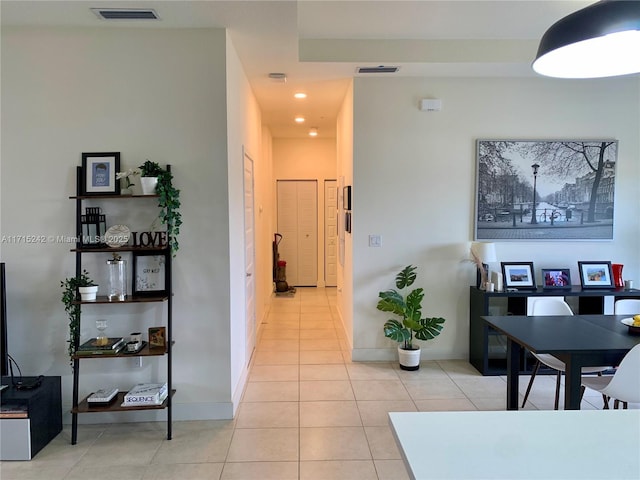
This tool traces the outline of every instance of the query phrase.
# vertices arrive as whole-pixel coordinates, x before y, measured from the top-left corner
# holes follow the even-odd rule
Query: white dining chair
[[[640,343],[629,351],[622,360],[614,375],[610,375],[597,377],[582,377],[582,394],[584,394],[585,386],[599,392],[604,396],[614,399],[614,408],[617,409],[621,401],[623,404],[623,408],[627,408],[629,402],[636,403],[640,403]],[[604,409],[608,409],[608,402],[605,402]]]
[[[614,314],[624,314],[633,315],[640,314],[640,299],[619,299],[614,304]]]
[[[556,385],[554,409],[558,411],[561,380],[562,373],[566,370],[566,364],[551,354],[539,354],[531,352],[536,361],[529,383],[526,390],[522,406],[523,409],[528,399],[534,381],[539,369],[542,364],[556,371]],[[573,315],[571,308],[562,298],[541,298],[533,300],[531,310],[532,316],[552,316]],[[581,370],[583,374],[594,373],[600,374],[612,367],[585,367]],[[602,395],[606,403],[606,396]]]

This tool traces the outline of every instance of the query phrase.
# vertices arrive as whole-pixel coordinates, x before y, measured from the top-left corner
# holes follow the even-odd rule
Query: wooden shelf
[[[157,198],[158,196],[157,194],[145,195],[124,195],[106,194],[104,195],[82,195],[70,196],[69,199],[80,200],[105,199],[130,199],[153,198]]]
[[[153,405],[129,407],[122,407],[121,405],[127,392],[119,392],[115,400],[108,405],[94,406],[90,406],[85,398],[78,404],[77,408],[72,408],[71,413],[93,413],[116,412],[128,411],[149,410],[161,410],[167,408],[169,397],[160,405]],[[170,397],[173,397],[176,392],[174,388],[171,392]]]
[[[114,354],[92,354],[86,355],[78,354],[74,355],[73,359],[97,359],[116,358],[135,357],[158,356],[167,355],[168,351],[156,348],[149,348],[148,342],[139,352],[133,353],[126,353],[125,348],[118,353]]]
[[[172,318],[173,300],[171,270],[172,252],[168,245],[160,245],[161,235],[147,241],[134,242],[138,245],[125,245],[118,247],[111,247],[104,243],[90,245],[81,242],[83,209],[88,206],[97,205],[116,205],[110,201],[133,201],[134,203],[120,205],[132,215],[139,209],[145,217],[153,214],[153,205],[157,210],[159,195],[134,195],[108,194],[88,195],[83,193],[84,168],[79,166],[76,169],[76,195],[68,197],[75,203],[76,222],[74,243],[68,246],[75,257],[76,277],[80,277],[84,267],[83,263],[87,257],[97,253],[109,254],[129,253],[134,259],[138,256],[165,255],[165,284],[163,290],[151,291],[137,291],[133,285],[134,295],[129,295],[123,300],[110,300],[107,295],[101,295],[92,300],[82,300],[79,295],[72,304],[79,306],[87,305],[146,304],[155,303],[166,315],[166,321],[161,321],[166,328],[166,348],[150,349],[147,341],[140,351],[133,353],[126,352],[126,348],[117,353],[81,355],[77,353],[72,356],[73,372],[73,387],[71,417],[71,444],[77,444],[78,413],[120,412],[138,410],[165,410],[167,423],[167,440],[172,439],[172,404],[171,399],[175,392],[172,386]],[[81,365],[85,359],[96,359],[123,358],[127,357],[148,358],[153,364],[166,362],[166,375],[151,369],[149,381],[166,382],[170,394],[165,402],[161,405],[126,407],[121,406],[126,393],[119,393],[110,405],[96,406],[87,402],[87,397],[80,401]],[[130,320],[138,320],[136,313],[130,312]],[[76,333],[75,346],[79,343],[78,333]],[[171,172],[171,165],[166,165],[167,172]],[[84,314],[86,309],[81,309],[80,315]],[[136,271],[134,262],[134,275]],[[88,309],[95,313],[94,309]]]
[[[81,300],[72,302],[75,304],[87,305],[88,304],[108,304],[112,305],[116,304],[139,303],[154,303],[163,302],[168,300],[168,296],[165,295],[161,296],[156,296],[134,297],[128,295],[126,299],[121,301],[119,300],[109,300],[108,296],[97,296],[95,300],[87,300],[83,301]]]
[[[132,252],[156,252],[159,254],[166,254],[169,252],[169,248],[167,246],[161,247],[146,247],[132,246],[112,247],[86,247],[74,248],[70,250],[71,252],[92,253]]]

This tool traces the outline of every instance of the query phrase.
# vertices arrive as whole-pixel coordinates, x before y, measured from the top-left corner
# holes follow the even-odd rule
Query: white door
[[[337,181],[333,180],[325,180],[325,216],[324,214],[325,223],[325,286],[329,287],[333,287],[337,286],[337,264],[338,242],[337,219],[338,208],[337,199]]]
[[[280,259],[286,261],[286,275],[287,283],[291,286],[317,286],[318,257],[317,234],[317,181],[278,180],[277,184],[278,200],[278,232],[283,236],[279,246],[279,253]]]
[[[255,347],[256,337],[255,282],[255,256],[254,203],[254,186],[253,163],[252,159],[245,153],[244,156],[244,203],[245,253],[245,287],[246,331],[246,360],[248,365]]]

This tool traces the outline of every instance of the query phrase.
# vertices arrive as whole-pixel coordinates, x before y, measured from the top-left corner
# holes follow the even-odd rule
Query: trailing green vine
[[[70,277],[61,282],[61,286],[63,290],[61,301],[65,306],[65,312],[67,312],[69,320],[69,328],[68,351],[71,365],[73,365],[73,357],[76,353],[76,349],[79,343],[80,329],[80,321],[81,305],[77,303],[78,297],[78,287],[92,286],[96,285],[89,276],[88,271],[84,270],[79,277]]]
[[[147,160],[140,166],[141,176],[158,177],[158,182],[156,188],[156,193],[158,196],[158,205],[160,209],[159,217],[162,223],[166,225],[168,241],[171,252],[174,256],[179,248],[178,236],[180,232],[180,227],[182,224],[180,209],[180,191],[173,186],[173,176],[171,172],[160,167],[158,163]]]

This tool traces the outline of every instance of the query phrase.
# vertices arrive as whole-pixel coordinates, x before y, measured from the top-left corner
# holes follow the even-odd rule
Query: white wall
[[[626,278],[639,278],[640,268],[640,218],[637,213],[640,202],[640,146],[638,140],[640,125],[639,78],[630,78],[574,81],[537,78],[526,79],[380,78],[356,78],[354,87],[353,198],[353,311],[354,360],[395,359],[395,343],[383,337],[382,326],[387,316],[375,309],[378,292],[392,287],[396,272],[408,264],[419,265],[417,285],[425,287],[426,296],[424,313],[429,316],[444,316],[447,320],[443,334],[426,345],[426,358],[466,358],[468,349],[468,288],[475,280],[475,268],[466,261],[473,232],[475,177],[475,141],[480,138],[499,139],[573,139],[614,138],[620,140],[616,180],[615,240],[603,242],[497,242],[497,256],[502,261],[533,261],[538,276],[540,267],[569,266],[577,279],[577,260],[606,259],[623,264]],[[418,108],[419,99],[427,97],[443,99],[442,112],[421,112]],[[382,235],[382,248],[368,248],[368,234]]]
[[[178,392],[174,399],[174,418],[229,418],[233,412],[232,395],[240,380],[240,369],[232,370],[230,349],[240,341],[232,315],[240,325],[245,315],[231,310],[231,301],[242,306],[237,251],[231,261],[229,243],[240,242],[241,227],[235,222],[229,227],[230,204],[230,196],[235,203],[241,190],[241,147],[245,143],[259,155],[259,121],[232,49],[227,50],[224,30],[62,29],[2,28],[2,121],[1,234],[6,235],[70,235],[74,233],[74,203],[67,198],[75,193],[75,167],[80,164],[81,152],[121,151],[123,168],[140,165],[146,158],[173,165],[176,186],[181,190],[183,223],[180,236],[180,249],[174,262],[174,385]],[[73,244],[50,242],[42,244],[3,244],[1,260],[7,262],[10,351],[27,375],[62,375],[64,411],[71,403],[71,374],[67,354],[68,323],[61,301],[60,280],[74,273]],[[81,363],[81,395],[108,383],[127,390],[133,383],[163,376],[162,362],[146,359],[141,369],[134,368],[127,359]],[[136,307],[124,305],[121,311],[108,306],[86,307],[82,338],[95,335],[92,319],[108,317],[112,334],[124,334],[162,322],[163,306]],[[247,110],[237,117],[227,118],[227,104],[241,106]],[[232,66],[228,79],[237,84],[226,95],[226,66]],[[258,125],[258,136],[246,134]],[[80,415],[80,421],[91,421],[91,415]],[[105,416],[96,416],[95,421],[109,421]],[[102,276],[96,263],[94,275]],[[234,143],[227,152],[227,140]],[[249,126],[238,126],[247,119]],[[233,57],[226,63],[227,52]]]
[[[231,363],[231,386],[233,393],[234,411],[238,407],[246,380],[250,358],[245,348],[247,331],[246,327],[245,300],[245,242],[244,209],[244,154],[254,162],[254,178],[255,183],[265,182],[260,175],[262,169],[255,166],[263,164],[261,142],[262,131],[260,110],[244,72],[235,49],[227,33],[227,97],[229,192],[229,230],[230,266],[228,275],[231,286],[230,313],[231,336],[230,341]],[[256,296],[260,285],[264,285],[264,278],[270,275],[271,270],[259,269],[263,262],[256,264]],[[262,229],[256,229],[255,245],[260,245],[268,241]],[[263,190],[259,188],[254,193],[255,206],[262,203]],[[256,321],[260,321],[264,308],[256,302]],[[258,207],[255,216],[259,216]],[[259,250],[256,255],[263,254]]]
[[[325,285],[324,262],[324,180],[336,180],[337,171],[336,166],[336,142],[334,138],[293,139],[288,138],[275,138],[272,145],[273,165],[273,184],[278,180],[317,180],[318,204],[317,226],[318,238],[318,250],[317,268],[318,276],[317,285],[321,287]],[[277,228],[277,207],[273,207],[273,219],[275,228]]]
[[[338,264],[337,308],[346,334],[349,346],[353,349],[353,275],[352,234],[344,232],[344,224],[339,221],[339,248],[343,250],[343,262]],[[350,185],[355,189],[359,187],[353,184],[353,160],[354,156],[353,143],[354,139],[353,108],[354,103],[353,88],[353,83],[351,83],[345,95],[338,116],[336,128],[337,146],[337,163],[339,184]],[[352,219],[352,232],[358,228],[359,218],[355,214]],[[352,207],[357,212],[358,206],[352,192]],[[366,209],[367,205],[361,205],[360,210]]]

